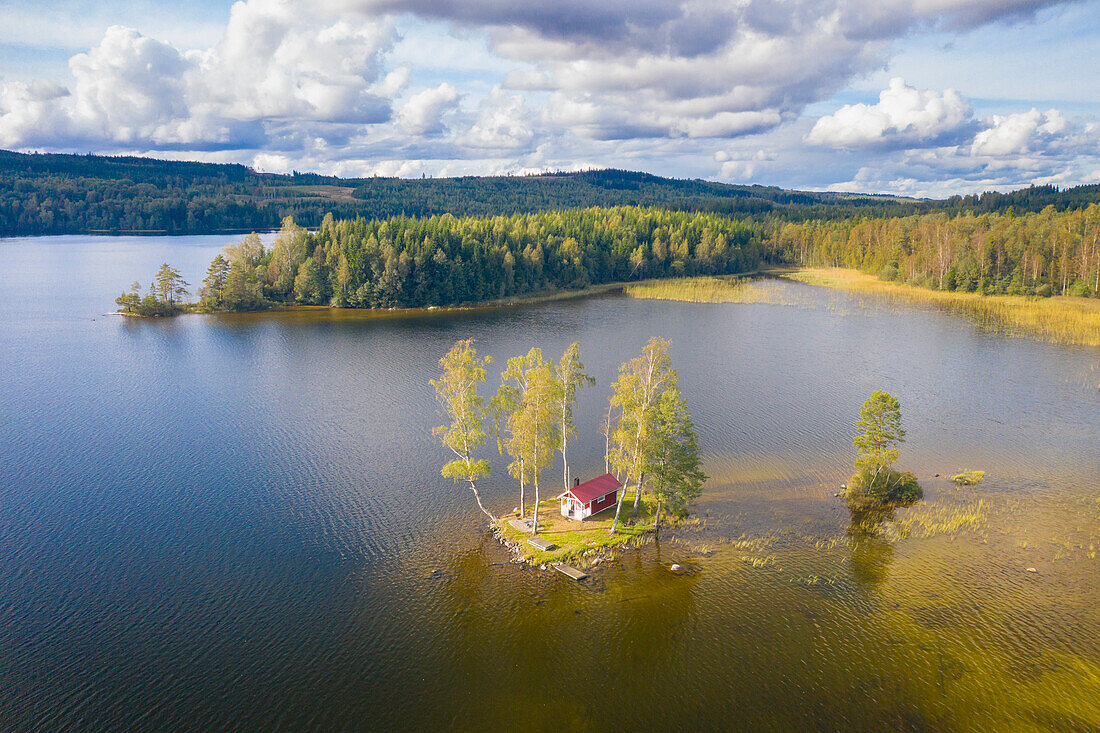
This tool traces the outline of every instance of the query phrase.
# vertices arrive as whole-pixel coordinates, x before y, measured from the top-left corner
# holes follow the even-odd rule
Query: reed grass
[[[855,270],[835,268],[805,268],[782,276],[802,283],[861,293],[899,297],[914,302],[926,304],[966,316],[992,331],[1013,334],[1025,334],[1050,342],[1100,347],[1100,299],[1059,296],[1048,298],[1000,295],[980,295],[972,293],[932,290],[904,284],[879,280],[874,276]]]
[[[630,297],[636,298],[701,303],[726,303],[792,305],[801,305],[783,293],[783,289],[779,283],[742,275],[732,276],[701,276],[642,281],[624,286],[622,291]]]
[[[958,485],[963,486],[972,486],[981,482],[984,479],[985,471],[967,470],[959,473],[951,477],[951,480]]]
[[[978,531],[984,526],[986,516],[984,501],[980,499],[976,504],[964,506],[940,503],[919,504],[908,510],[904,518],[897,521],[895,528],[900,538],[927,538],[942,535],[952,536],[962,531]]]

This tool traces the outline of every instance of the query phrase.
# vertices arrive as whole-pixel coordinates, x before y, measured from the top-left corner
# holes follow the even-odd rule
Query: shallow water
[[[794,284],[774,285],[789,305],[686,304],[609,296],[515,308],[417,314],[317,312],[184,317],[161,321],[104,316],[118,292],[168,260],[195,284],[226,238],[61,238],[0,241],[0,681],[0,727],[15,729],[339,728],[609,730],[634,728],[1060,730],[1100,729],[1100,571],[1100,397],[1096,351],[997,336],[947,314]],[[471,335],[498,363],[537,344],[553,356],[575,339],[599,384],[582,393],[572,465],[585,477],[604,470],[598,428],[615,368],[654,335],[669,337],[712,478],[696,510],[700,520],[595,571],[585,583],[510,565],[485,530],[470,495],[438,476],[443,456],[429,429],[441,421],[428,382],[451,343]],[[871,538],[849,534],[849,514],[834,494],[850,472],[853,423],[862,400],[879,387],[899,397],[909,435],[900,462],[922,480],[926,498]],[[483,493],[496,511],[508,511],[518,499],[498,458]],[[957,489],[940,477],[967,467],[988,472],[979,487]],[[689,575],[669,573],[673,561],[687,564]]]

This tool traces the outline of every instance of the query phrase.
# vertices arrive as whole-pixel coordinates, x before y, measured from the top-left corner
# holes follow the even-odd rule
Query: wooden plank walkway
[[[545,539],[538,537],[532,537],[527,540],[528,544],[542,551],[548,551],[556,547],[555,544]]]
[[[509,520],[509,524],[518,531],[523,532],[531,532],[534,523],[532,518],[523,518],[521,519],[515,519]],[[544,528],[540,521],[539,526],[540,530]]]
[[[573,567],[560,562],[554,567],[559,571],[571,578],[578,581],[588,577],[587,574]]]

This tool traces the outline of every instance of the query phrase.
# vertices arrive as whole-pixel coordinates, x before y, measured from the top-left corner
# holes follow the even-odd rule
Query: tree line
[[[886,219],[815,220],[774,226],[766,233],[768,260],[793,264],[857,268],[886,280],[895,280],[923,287],[988,294],[1100,296],[1100,205],[1090,203],[1086,208],[1058,211],[1050,205],[1035,213],[965,214],[951,216],[941,213]]]
[[[761,223],[870,216],[881,218],[931,213],[1037,211],[1050,204],[1059,210],[1079,208],[1100,201],[1100,185],[1061,189],[1051,186],[1036,186],[1012,192],[936,200],[877,195],[797,191],[775,187],[665,178],[639,172],[600,170],[517,176],[403,179],[382,177],[347,179],[308,173],[274,174],[257,172],[241,165],[156,160],[136,157],[0,152],[0,236],[108,232],[191,234],[275,229],[287,215],[306,227],[317,228],[327,212],[339,219],[386,219],[396,216],[426,217],[445,214],[484,217],[556,209],[626,206],[651,206],[674,210],[719,213]]]
[[[770,264],[850,267],[922,287],[986,294],[1100,296],[1100,204],[1084,208],[1059,212],[1048,206],[1040,212],[949,216],[941,213],[890,219],[817,220],[761,226],[710,213],[627,207],[551,211],[500,217],[396,217],[386,220],[338,220],[329,213],[314,232],[287,218],[270,248],[252,233],[214,257],[199,290],[199,310],[255,310],[283,303],[364,308],[408,308],[452,305],[651,278],[745,273]],[[123,308],[134,309],[132,296]]]
[[[271,304],[303,304],[381,308],[444,306],[614,282],[666,276],[740,273],[758,268],[763,263],[763,247],[747,225],[720,215],[627,207],[542,212],[490,218],[457,218],[448,214],[424,219],[397,217],[383,221],[337,220],[329,214],[314,233],[287,219],[271,247],[265,248],[255,233],[230,246],[212,262],[200,290],[200,307],[207,310],[248,310]]]
[[[496,523],[497,517],[483,505],[477,483],[491,474],[490,462],[480,454],[489,437],[495,437],[498,451],[509,459],[508,472],[519,484],[519,516],[527,515],[526,487],[533,488],[532,533],[537,534],[543,473],[560,453],[564,491],[570,489],[570,471],[567,455],[569,440],[578,434],[572,415],[580,390],[596,384],[581,362],[578,342],[569,346],[559,361],[545,358],[539,348],[508,360],[495,395],[487,401],[478,393],[493,359],[477,354],[473,339],[459,340],[440,360],[442,375],[431,383],[449,422],[432,430],[453,457],[442,467],[442,476],[467,485],[482,512]],[[610,532],[618,529],[627,484],[635,485],[633,515],[637,515],[641,494],[647,490],[658,501],[653,528],[659,528],[662,509],[683,513],[701,492],[706,476],[702,473],[697,440],[689,411],[678,389],[667,340],[654,338],[646,346],[640,356],[623,364],[612,387],[604,433],[606,438],[605,463],[623,482]]]

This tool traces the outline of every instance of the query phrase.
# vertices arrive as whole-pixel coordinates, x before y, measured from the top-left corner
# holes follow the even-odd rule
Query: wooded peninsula
[[[633,207],[577,209],[493,217],[395,217],[384,220],[338,220],[327,214],[316,231],[306,230],[288,217],[269,249],[255,233],[225,248],[211,263],[193,308],[204,311],[240,311],[294,304],[360,308],[407,308],[442,307],[651,279],[740,274],[771,266],[826,266],[858,269],[882,279],[927,289],[993,295],[1100,297],[1100,204],[1057,212],[1053,207],[1027,214],[935,214],[883,219],[815,220],[764,225],[709,212],[689,212]],[[144,298],[137,283],[116,300],[124,312],[139,315],[167,315],[178,311],[188,292],[178,274],[167,279],[164,266]]]

